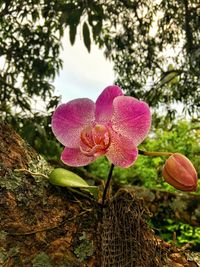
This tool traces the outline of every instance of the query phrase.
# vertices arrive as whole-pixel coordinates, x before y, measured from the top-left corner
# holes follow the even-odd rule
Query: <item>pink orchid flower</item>
[[[61,104],[54,112],[52,118],[52,129],[55,136],[65,147],[62,153],[61,158],[64,163],[71,166],[83,166],[92,162],[100,156],[105,155],[114,165],[126,168],[133,164],[137,158],[138,153],[137,146],[144,140],[148,133],[151,122],[151,118],[149,106],[144,102],[138,100],[132,97],[124,96],[120,87],[114,85],[106,87],[100,95],[95,103],[91,100],[86,98],[76,99],[65,104]]]

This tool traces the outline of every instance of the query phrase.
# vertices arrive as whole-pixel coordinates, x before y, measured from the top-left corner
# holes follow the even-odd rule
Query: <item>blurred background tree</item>
[[[105,55],[113,60],[117,78],[116,82],[129,94],[144,99],[153,107],[157,108],[161,106],[166,108],[168,114],[175,115],[176,111],[171,104],[182,103],[185,110],[191,114],[197,113],[199,105],[200,43],[200,6],[198,0],[168,1],[150,1],[123,0],[117,1],[88,1],[70,0],[40,1],[36,0],[24,1],[19,0],[11,1],[0,1],[0,47],[1,69],[0,79],[1,93],[1,104],[0,109],[4,114],[4,118],[22,111],[31,111],[31,98],[37,97],[46,102],[48,110],[58,104],[58,98],[52,98],[53,89],[52,82],[56,75],[62,67],[62,60],[59,56],[62,45],[61,41],[64,33],[65,28],[69,27],[71,45],[75,42],[77,27],[82,27],[83,40],[89,52],[92,40],[105,50]]]
[[[199,105],[199,99],[200,47],[200,6],[198,1],[190,1],[186,0],[180,1],[153,1],[149,0],[135,1],[123,0],[121,1],[107,1],[107,8],[105,8],[105,14],[110,17],[106,22],[100,37],[102,41],[102,46],[106,45],[106,54],[113,60],[115,70],[117,74],[117,82],[131,95],[136,97],[145,99],[150,105],[156,108],[162,107],[162,111],[174,119],[176,111],[173,103],[182,103],[185,111],[191,114],[197,112]]]

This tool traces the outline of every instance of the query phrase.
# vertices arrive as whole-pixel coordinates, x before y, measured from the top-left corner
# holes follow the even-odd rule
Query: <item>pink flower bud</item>
[[[168,183],[177,189],[183,191],[188,191],[188,192],[197,190],[197,186],[198,180],[197,173],[193,165],[189,159],[183,155],[179,153],[174,153],[166,160],[162,173],[165,180]]]

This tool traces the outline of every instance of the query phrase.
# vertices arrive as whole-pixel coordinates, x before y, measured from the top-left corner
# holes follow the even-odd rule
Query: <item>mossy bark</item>
[[[14,131],[7,124],[0,124],[0,219],[0,266],[28,266],[32,266],[36,267],[43,266],[55,266],[62,267],[67,266],[71,267],[76,266],[94,266],[94,249],[95,231],[97,222],[95,214],[96,210],[94,204],[87,199],[78,199],[65,189],[56,187],[49,184],[48,180],[42,177],[31,175],[25,172],[19,172],[18,169],[26,169],[34,173],[41,173],[47,175],[51,172],[52,167],[40,156]]]

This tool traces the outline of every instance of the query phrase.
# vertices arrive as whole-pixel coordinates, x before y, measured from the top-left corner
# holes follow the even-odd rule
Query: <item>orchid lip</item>
[[[80,147],[81,152],[85,155],[88,156],[94,156],[96,157],[105,154],[110,144],[110,134],[108,129],[106,126],[99,124],[97,124],[93,126],[88,126],[83,129],[80,135],[81,142]]]
[[[92,148],[87,150],[84,150],[80,145],[80,149],[83,154],[90,157],[91,156],[98,156],[102,155],[106,153],[106,151],[103,151],[101,147],[102,146],[97,145]]]

